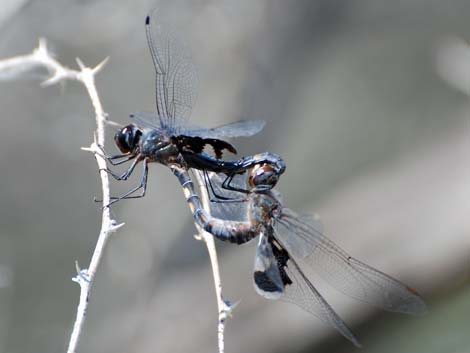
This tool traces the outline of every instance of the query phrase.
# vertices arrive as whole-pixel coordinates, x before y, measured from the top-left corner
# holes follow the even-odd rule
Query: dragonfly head
[[[280,175],[276,168],[271,165],[267,163],[258,164],[252,168],[249,174],[248,182],[251,187],[257,191],[265,191],[270,190],[275,187],[279,179]]]
[[[115,134],[114,139],[116,145],[122,153],[126,154],[131,153],[131,154],[136,153],[139,146],[140,137],[142,136],[142,132],[135,124],[131,124],[124,127]]]

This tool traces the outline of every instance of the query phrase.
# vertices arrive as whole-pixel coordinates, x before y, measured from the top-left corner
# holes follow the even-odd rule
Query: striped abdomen
[[[224,241],[228,241],[232,243],[242,244],[252,239],[257,236],[259,231],[257,225],[247,222],[223,220],[210,216],[203,208],[199,196],[195,191],[193,182],[188,173],[184,168],[177,166],[170,166],[174,174],[178,179],[183,189],[188,204],[195,219],[199,226],[217,238]]]

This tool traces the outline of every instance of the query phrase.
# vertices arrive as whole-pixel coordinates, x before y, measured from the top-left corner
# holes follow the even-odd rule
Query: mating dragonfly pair
[[[156,113],[132,113],[133,123],[122,128],[115,136],[115,142],[122,154],[105,157],[113,166],[132,161],[130,167],[121,176],[108,169],[110,174],[119,180],[127,180],[138,164],[142,163],[143,170],[140,184],[123,195],[112,199],[111,203],[124,199],[144,197],[147,184],[148,163],[155,162],[168,166],[179,180],[195,220],[202,228],[221,240],[239,244],[247,242],[259,236],[255,259],[253,280],[256,291],[267,299],[281,299],[296,304],[338,330],[344,336],[358,346],[358,341],[344,322],[331,307],[305,275],[299,264],[305,263],[313,267],[329,283],[347,295],[386,310],[412,314],[420,314],[426,312],[426,306],[415,290],[352,257],[323,235],[322,225],[312,216],[299,215],[284,206],[280,195],[274,188],[285,169],[285,164],[279,156],[271,153],[264,153],[233,160],[222,160],[224,150],[235,153],[235,148],[224,139],[256,135],[263,127],[265,123],[257,121],[244,121],[210,129],[189,126],[186,122],[189,117],[195,96],[194,81],[195,69],[185,48],[159,26],[154,17],[147,16],[146,21],[146,34],[156,73]],[[234,220],[227,211],[224,218],[214,217],[204,210],[189,173],[190,169],[202,170],[207,189],[213,197],[211,209],[222,212],[227,205],[244,207],[245,213],[243,220]],[[237,175],[245,179],[245,183],[234,185],[233,180]],[[205,147],[212,147],[215,157],[204,152]]]

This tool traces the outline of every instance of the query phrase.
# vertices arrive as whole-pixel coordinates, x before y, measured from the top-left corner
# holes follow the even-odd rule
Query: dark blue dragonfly
[[[231,186],[233,176],[244,172],[255,164],[269,163],[278,167],[277,173],[283,173],[285,164],[276,165],[277,156],[267,153],[244,157],[238,160],[222,160],[224,150],[236,153],[235,147],[224,139],[253,136],[261,131],[264,126],[264,121],[241,121],[213,128],[203,128],[187,124],[196,96],[197,77],[196,71],[187,48],[178,41],[171,32],[163,30],[155,15],[147,16],[145,23],[147,39],[156,75],[156,111],[151,113],[145,112],[137,112],[130,115],[134,122],[120,129],[115,136],[115,144],[122,153],[114,156],[104,155],[113,166],[132,161],[130,166],[121,176],[109,170],[115,179],[127,180],[141,161],[143,170],[140,184],[120,197],[114,197],[112,203],[122,199],[144,197],[146,188],[148,171],[148,163],[155,162],[169,166],[176,164],[187,169],[191,168],[225,174],[224,189],[247,193],[246,189],[237,189]],[[212,148],[215,156],[203,152],[208,147]],[[229,201],[223,195],[213,194],[220,200]],[[140,195],[132,195],[139,190],[143,190]]]

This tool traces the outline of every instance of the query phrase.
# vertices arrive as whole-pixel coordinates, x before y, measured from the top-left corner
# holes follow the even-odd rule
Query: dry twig
[[[199,234],[195,237],[204,241],[208,250],[210,258],[217,300],[218,310],[218,343],[219,353],[224,353],[224,334],[226,318],[230,316],[237,303],[233,304],[223,299],[222,286],[214,239],[213,235],[205,231],[196,223],[195,224],[199,232]],[[204,184],[202,172],[197,170],[193,170],[193,174],[196,180],[201,197],[201,201],[206,212],[210,214],[210,202],[205,184]]]
[[[107,61],[107,58],[93,68],[86,67],[80,59],[76,59],[80,70],[73,70],[62,65],[54,58],[48,50],[44,39],[40,39],[38,46],[31,54],[0,60],[0,79],[12,79],[35,67],[44,67],[50,72],[50,77],[42,82],[42,86],[52,85],[67,79],[81,82],[85,87],[91,100],[95,112],[96,126],[95,142],[88,148],[84,149],[93,152],[97,152],[97,145],[104,145],[105,139],[104,128],[106,121],[106,115],[102,107],[95,84],[95,75],[103,68]],[[69,353],[75,352],[86,316],[88,302],[94,279],[105,247],[110,234],[119,228],[124,224],[118,224],[111,218],[109,208],[103,208],[102,215],[102,223],[98,240],[89,265],[87,269],[80,269],[76,262],[77,276],[72,279],[80,285],[80,297],[76,316],[67,351]],[[107,173],[102,170],[106,168],[106,161],[100,154],[94,153],[99,168],[102,186],[103,204],[109,203],[110,197],[109,179]]]

